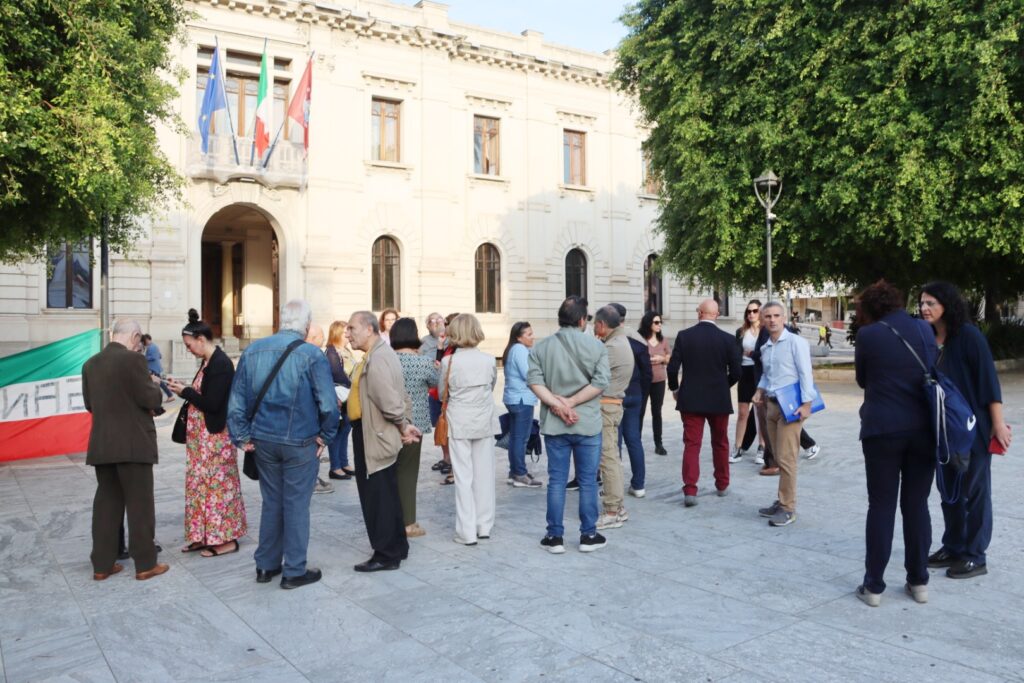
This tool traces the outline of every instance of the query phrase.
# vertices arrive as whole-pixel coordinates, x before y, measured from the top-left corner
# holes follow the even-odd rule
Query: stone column
[[[234,317],[233,266],[232,251],[235,243],[231,241],[221,241],[222,251],[222,298],[221,303],[222,337],[226,338],[233,337]]]

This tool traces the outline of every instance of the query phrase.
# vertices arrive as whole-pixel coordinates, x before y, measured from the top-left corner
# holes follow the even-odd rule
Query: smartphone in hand
[[[1004,455],[1006,453],[1006,449],[1003,446],[998,439],[993,436],[990,441],[988,450],[992,454]],[[1011,426],[1007,425],[1007,429],[1009,430]]]

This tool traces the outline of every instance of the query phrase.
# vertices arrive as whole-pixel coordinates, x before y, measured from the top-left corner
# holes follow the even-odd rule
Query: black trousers
[[[666,381],[655,382],[650,385],[650,391],[649,395],[652,414],[652,427],[654,443],[658,446],[662,445],[663,424],[662,421],[662,410],[666,388]],[[642,426],[646,413],[648,401],[648,397],[645,395],[641,407],[640,422]]]
[[[352,439],[356,482],[363,516],[370,544],[374,551],[373,559],[383,562],[406,559],[409,548],[399,494],[397,476],[397,462],[367,477],[367,469],[361,420],[352,421]]]
[[[905,552],[904,563],[908,582],[913,585],[926,585],[929,579],[927,561],[931,540],[931,524],[928,501],[935,470],[935,454],[929,435],[923,433],[917,436],[868,438],[862,441],[867,480],[868,506],[865,531],[866,549],[864,586],[873,593],[882,593],[885,589],[884,572],[891,555],[897,500],[902,514]]]
[[[128,548],[137,573],[151,569],[155,566],[157,558],[154,540],[155,532],[155,516],[152,465],[139,463],[121,463],[95,466],[97,488],[94,500],[92,524],[93,549],[90,557],[95,572],[109,572],[119,555],[119,535],[123,519],[127,513],[129,537]]]

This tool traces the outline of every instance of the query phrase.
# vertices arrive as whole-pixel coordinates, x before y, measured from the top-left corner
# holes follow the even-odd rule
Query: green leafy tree
[[[160,208],[180,187],[180,178],[159,149],[155,127],[160,121],[181,130],[171,107],[180,79],[172,68],[169,46],[182,29],[186,15],[182,0],[20,0],[0,3],[0,260],[10,262],[41,256],[48,245],[66,241],[74,243],[99,234],[102,216],[110,216],[109,240],[112,247],[127,249],[138,235],[137,218]]]
[[[953,3],[943,0],[805,2],[794,0],[638,0],[622,17],[630,32],[620,46],[616,81],[632,96],[651,131],[646,147],[665,190],[658,228],[665,240],[664,263],[677,275],[707,284],[729,282],[750,288],[764,285],[764,213],[753,196],[752,179],[771,167],[784,181],[773,238],[775,280],[797,284],[837,280],[861,286],[882,276],[905,287],[938,276],[984,292],[994,301],[1024,290],[1024,48],[1021,40],[1024,0]]]

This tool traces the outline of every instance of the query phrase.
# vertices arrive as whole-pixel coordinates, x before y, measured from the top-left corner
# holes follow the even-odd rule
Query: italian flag
[[[81,374],[83,363],[101,349],[101,332],[97,329],[80,334],[34,349],[0,359],[0,462],[21,459],[81,452],[87,450],[92,421],[83,403]]]
[[[257,96],[257,106],[255,120],[254,145],[261,164],[270,141],[269,132],[272,126],[272,99],[269,95],[269,85],[266,47],[264,47]]]

